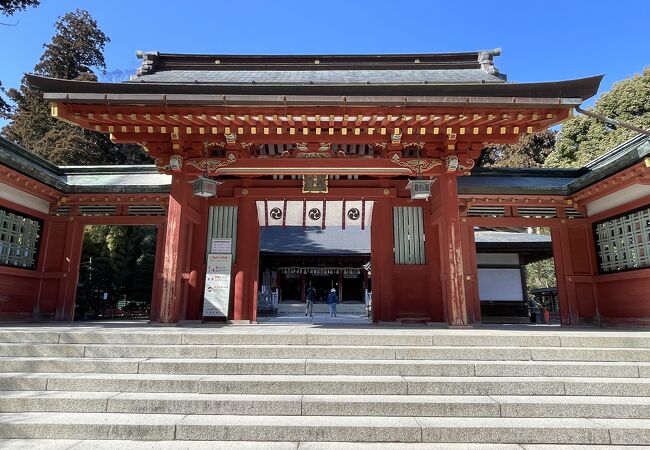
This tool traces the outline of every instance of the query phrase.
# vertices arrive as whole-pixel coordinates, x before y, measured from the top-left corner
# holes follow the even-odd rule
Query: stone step
[[[366,315],[367,313],[366,305],[362,302],[356,303],[341,303],[337,304],[337,314],[349,314]],[[306,310],[306,303],[288,303],[280,302],[277,306],[277,310],[278,314],[304,314]],[[329,305],[324,303],[315,303],[313,306],[313,314],[320,314],[329,313]]]
[[[450,359],[484,360],[528,360],[533,359],[530,348],[487,348],[391,346],[328,346],[306,345],[156,345],[54,344],[0,344],[0,356],[14,356],[37,357],[43,356],[58,357],[125,358],[193,358],[262,359]],[[624,350],[633,354],[624,360],[645,360],[640,356],[645,356],[646,350]],[[590,358],[591,351],[583,349],[578,349],[566,357],[576,357],[582,353],[584,359]],[[636,352],[642,355],[635,358]]]
[[[291,327],[281,328],[273,332],[258,328],[241,328],[236,331],[225,326],[210,328],[194,329],[167,329],[163,332],[150,328],[132,328],[124,331],[119,328],[107,329],[100,328],[84,331],[55,327],[58,331],[38,331],[21,328],[0,330],[0,343],[67,344],[106,344],[161,345],[199,344],[206,345],[239,344],[314,345],[346,345],[350,346],[393,345],[484,347],[537,347],[620,348],[650,349],[650,335],[630,332],[552,331],[540,332],[533,329],[525,332],[486,330],[451,330],[424,328],[416,330],[402,329],[360,328],[356,330],[333,330],[321,331],[310,328],[296,330]]]
[[[374,417],[286,416],[196,415],[81,413],[6,413],[0,415],[0,438],[31,439],[46,436],[50,439],[84,439],[185,440],[311,442],[374,442],[504,443],[592,444],[650,445],[650,422],[646,420],[621,419],[484,418],[442,417]]]
[[[650,378],[583,378],[561,377],[443,377],[312,375],[171,375],[149,374],[99,374],[53,373],[28,374],[23,373],[2,373],[0,377],[0,390],[96,391],[101,392],[174,392],[201,393],[256,394],[342,395],[347,394],[396,395],[566,395],[593,396],[622,396],[637,397],[650,396]]]
[[[485,361],[481,362],[444,360],[357,360],[307,359],[239,359],[117,358],[13,357],[0,357],[0,372],[62,373],[140,373],[181,375],[186,374],[258,374],[363,375],[446,376],[550,376],[627,378],[650,377],[650,363],[606,362],[584,362],[572,363],[561,361]]]
[[[650,399],[629,397],[531,396],[464,396],[368,395],[259,395],[225,394],[159,393],[80,392],[52,391],[0,391],[0,412],[95,412],[153,414],[267,415],[367,416],[450,417],[477,417],[622,418],[650,419]]]
[[[75,450],[119,450],[123,449],[136,450],[241,450],[298,450],[299,445],[301,449],[324,450],[323,444],[334,444],[338,447],[326,447],[334,449],[341,448],[342,443],[319,443],[277,442],[262,441],[264,442],[222,441],[149,441],[121,440],[117,439],[109,440],[38,439],[0,439],[0,448],[4,450],[23,450],[28,449],[51,450]],[[523,450],[520,446],[513,445],[511,449],[499,445],[492,448],[483,446],[477,447],[469,447],[468,450]],[[440,450],[444,448],[433,444],[429,444],[435,447],[418,447],[422,449]],[[373,443],[372,447],[385,448],[389,447],[381,447],[383,444]],[[443,447],[451,450],[457,448],[455,447]],[[395,445],[393,442],[385,445],[390,446]],[[422,446],[421,444],[403,444]],[[460,450],[465,450],[465,448],[457,447]],[[407,449],[416,447],[403,447]]]
[[[189,450],[224,450],[228,449],[237,450],[384,450],[594,450],[594,445],[540,444],[481,444],[459,443],[380,443],[310,442],[226,441],[166,441],[106,440],[64,440],[42,439],[0,439],[0,447],[4,450],[21,450],[35,448],[42,450],[112,450],[119,449],[140,450]],[[597,450],[648,450],[643,446],[597,445]]]

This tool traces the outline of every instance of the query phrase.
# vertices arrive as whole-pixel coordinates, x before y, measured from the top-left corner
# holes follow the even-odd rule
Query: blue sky
[[[137,49],[185,53],[297,54],[450,52],[502,48],[503,54],[496,58],[496,66],[514,82],[550,81],[606,74],[601,91],[609,90],[614,82],[634,75],[650,64],[650,35],[646,28],[650,18],[650,0],[636,0],[493,1],[432,0],[426,1],[317,1],[250,0],[246,1],[94,0],[42,0],[41,6],[6,18],[0,15],[0,22],[18,23],[17,27],[0,26],[0,79],[5,87],[18,87],[22,74],[32,70],[43,50],[41,45],[50,41],[57,17],[77,8],[88,10],[111,40],[105,53],[108,70],[134,70],[140,63],[134,56]]]

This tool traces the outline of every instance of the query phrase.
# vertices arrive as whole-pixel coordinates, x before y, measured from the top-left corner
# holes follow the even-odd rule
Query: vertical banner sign
[[[204,296],[203,317],[228,317],[229,300],[230,294],[232,258],[231,251],[232,239],[215,239],[211,240],[211,253],[208,255]]]

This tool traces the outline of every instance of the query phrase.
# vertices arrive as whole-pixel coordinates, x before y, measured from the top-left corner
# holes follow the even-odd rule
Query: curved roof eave
[[[134,104],[141,103],[154,104],[158,103],[177,104],[221,104],[226,96],[231,103],[253,104],[272,104],[292,101],[298,103],[302,100],[341,102],[345,96],[348,104],[365,104],[403,102],[406,95],[411,105],[463,103],[476,99],[477,103],[490,105],[485,99],[495,99],[495,104],[507,103],[535,105],[539,103],[570,107],[595,95],[602,79],[603,75],[572,80],[538,83],[501,83],[469,84],[446,83],[441,84],[244,84],[128,83],[106,83],[56,79],[26,74],[27,81],[31,87],[43,93],[46,99],[54,101],[66,101],[74,103],[87,103]]]

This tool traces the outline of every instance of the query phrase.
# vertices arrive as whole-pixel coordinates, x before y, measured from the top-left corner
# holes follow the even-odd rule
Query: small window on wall
[[[0,265],[17,267],[28,269],[36,269],[38,248],[42,226],[42,221],[7,209],[0,208]]]
[[[594,228],[600,271],[605,273],[650,267],[650,205],[641,209],[626,213],[594,224]]]

